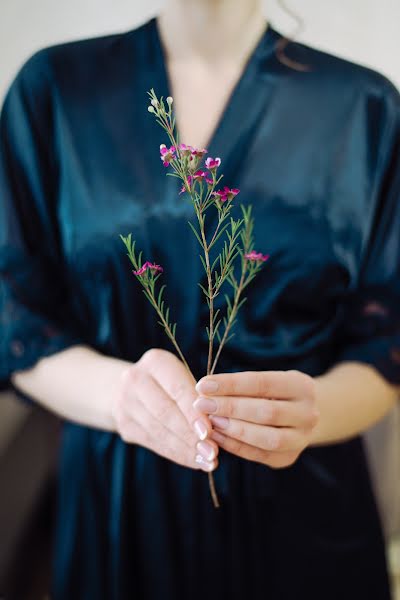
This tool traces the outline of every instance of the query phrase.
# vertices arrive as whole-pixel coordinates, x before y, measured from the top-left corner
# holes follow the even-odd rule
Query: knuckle
[[[166,353],[166,351],[162,349],[156,348],[151,348],[144,353],[139,361],[146,365],[160,362],[164,357]]]
[[[313,378],[309,375],[305,373],[298,370],[291,370],[287,372],[292,376],[293,380],[297,385],[298,387],[302,389],[307,397],[314,397],[315,391],[315,382]]]
[[[220,413],[229,418],[233,418],[235,415],[235,408],[234,401],[231,401],[220,398],[217,403],[218,407],[218,413]]]
[[[298,381],[302,381],[309,376],[296,369],[291,369],[286,373],[289,375],[290,375],[294,382],[296,380]]]
[[[129,384],[133,384],[137,385],[142,378],[143,380],[143,374],[141,369],[136,364],[129,367],[128,372],[129,380]]]

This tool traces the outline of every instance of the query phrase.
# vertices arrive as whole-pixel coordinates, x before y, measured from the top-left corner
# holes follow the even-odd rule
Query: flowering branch
[[[136,242],[132,240],[131,233],[126,237],[119,235],[127,250],[127,254],[134,267],[133,274],[137,277],[143,288],[143,292],[150,303],[156,311],[160,319],[159,324],[163,327],[165,332],[173,344],[190,375],[192,375],[190,368],[176,340],[176,323],[171,323],[169,319],[170,308],[165,306],[163,295],[166,285],[161,287],[156,298],[155,284],[163,271],[161,266],[149,262],[141,263],[142,251],[137,258],[134,250]]]
[[[243,291],[249,284],[261,268],[263,263],[268,260],[269,255],[263,255],[250,250],[253,244],[253,233],[254,221],[251,215],[252,208],[250,205],[247,209],[241,205],[243,216],[244,228],[240,233],[242,245],[239,251],[241,255],[241,276],[238,284],[232,272],[229,273],[228,281],[234,289],[234,299],[232,303],[228,295],[225,296],[227,307],[227,313],[224,319],[224,324],[225,328],[223,336],[219,340],[219,347],[212,366],[210,374],[214,373],[221,353],[224,346],[234,334],[228,335],[236,320],[238,312],[242,305],[246,302],[247,298],[240,299]]]
[[[179,142],[175,130],[176,120],[172,110],[173,99],[169,96],[164,103],[163,98],[158,99],[153,89],[149,92],[150,104],[147,110],[155,115],[157,123],[165,130],[171,145],[160,144],[160,157],[164,167],[171,167],[168,175],[179,178],[182,184],[180,193],[189,197],[197,219],[197,227],[189,221],[189,225],[202,250],[200,257],[206,276],[206,287],[198,283],[205,296],[209,309],[209,322],[206,328],[208,339],[207,374],[214,373],[223,348],[233,335],[231,331],[235,323],[240,308],[247,299],[242,297],[243,292],[269,257],[253,250],[253,228],[254,222],[251,215],[251,207],[246,208],[242,206],[242,218],[235,220],[231,215],[235,198],[241,190],[227,187],[216,189],[224,176],[217,174],[222,159],[209,157],[205,160],[203,170],[201,164],[208,150],[195,148]],[[176,339],[176,324],[169,321],[169,307],[166,307],[163,297],[165,284],[156,293],[156,284],[163,271],[161,266],[147,261],[142,264],[142,253],[137,257],[135,251],[135,243],[130,234],[126,237],[120,236],[127,250],[129,259],[134,267],[133,273],[142,285],[144,293],[158,315],[160,324],[171,341],[187,369],[191,373],[189,366]],[[222,320],[220,317],[220,309],[216,310],[214,302],[226,282],[232,289],[232,299],[225,293],[226,313]],[[205,224],[207,210],[211,208],[217,211],[217,223],[213,233],[209,236]],[[215,507],[219,506],[212,473],[208,473],[211,494]],[[215,258],[210,255],[221,236],[225,236],[220,253]],[[240,256],[241,272],[238,282],[235,276],[235,264]],[[214,343],[216,337],[219,344],[214,357]],[[219,332],[222,321],[224,329],[223,334]]]

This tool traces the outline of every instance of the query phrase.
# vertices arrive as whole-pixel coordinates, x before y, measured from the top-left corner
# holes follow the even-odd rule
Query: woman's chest
[[[344,156],[341,138],[333,136],[321,147],[323,133],[316,129],[303,138],[290,129],[283,130],[281,114],[264,114],[250,127],[241,127],[240,122],[226,121],[214,137],[210,151],[214,156],[217,150],[222,159],[221,172],[225,174],[222,184],[241,189],[234,203],[252,204],[255,221],[255,250],[272,255],[264,273],[253,287],[257,301],[253,314],[257,322],[278,305],[288,315],[295,311],[303,316],[325,314],[356,282],[370,220],[365,168],[359,154],[352,152]],[[204,276],[199,258],[199,246],[186,222],[195,216],[186,196],[179,194],[179,183],[161,164],[158,147],[164,141],[160,129],[144,115],[140,123],[128,112],[124,124],[118,119],[109,117],[94,123],[83,123],[79,132],[69,126],[64,133],[65,152],[61,146],[58,209],[61,242],[68,268],[78,283],[89,273],[95,273],[98,286],[122,281],[112,276],[116,269],[130,278],[130,269],[119,235],[131,233],[145,260],[155,261],[164,267],[164,276],[183,308],[187,311],[188,288],[199,291],[197,284]],[[208,235],[212,236],[216,216],[209,215],[206,224]],[[125,293],[120,286],[110,296]],[[236,217],[241,215],[237,206]]]

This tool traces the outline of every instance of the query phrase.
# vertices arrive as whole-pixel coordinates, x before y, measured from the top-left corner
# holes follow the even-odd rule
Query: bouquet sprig
[[[231,213],[235,206],[234,200],[240,190],[227,187],[217,189],[223,177],[217,173],[222,159],[208,157],[201,168],[207,149],[197,149],[180,142],[176,130],[176,119],[172,109],[172,97],[158,99],[153,89],[149,93],[150,101],[149,112],[155,115],[157,123],[164,129],[171,145],[160,144],[160,157],[165,167],[170,167],[169,175],[179,178],[182,184],[180,191],[191,203],[196,217],[195,224],[189,221],[189,225],[201,249],[200,258],[206,277],[206,285],[198,283],[205,297],[209,310],[209,320],[206,329],[208,341],[207,376],[214,373],[224,346],[234,335],[232,331],[240,309],[247,300],[241,295],[260,270],[263,264],[269,257],[254,250],[252,206],[241,206],[241,218],[234,219]],[[157,283],[163,272],[163,267],[150,261],[142,262],[142,252],[136,255],[135,242],[130,234],[121,238],[126,247],[128,256],[134,268],[133,272],[142,286],[144,294],[158,315],[159,321],[189,373],[190,368],[176,338],[176,324],[170,320],[170,310],[164,299],[165,283],[157,290]],[[209,232],[206,226],[206,215],[209,209],[217,211],[217,223]],[[225,314],[221,315],[221,309],[215,310],[215,299],[223,291],[226,304]],[[212,473],[209,473],[210,490],[215,506],[219,506]],[[224,236],[221,251],[214,257],[216,244]]]

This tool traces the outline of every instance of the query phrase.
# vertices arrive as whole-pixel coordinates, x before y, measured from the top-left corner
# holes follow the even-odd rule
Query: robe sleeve
[[[76,330],[72,313],[67,278],[61,249],[57,210],[58,163],[54,132],[55,112],[53,106],[51,81],[45,51],[41,51],[32,57],[23,67],[12,84],[4,103],[0,119],[0,357],[0,387],[7,387],[10,383],[10,376],[13,372],[31,367],[40,359],[83,341]]]
[[[373,366],[391,383],[400,384],[400,94],[387,82],[381,100],[382,107],[379,120],[375,117],[373,125],[375,135],[369,142],[371,151],[377,153],[377,167],[372,191],[375,203],[374,214],[363,256],[357,289],[351,295],[347,303],[339,337],[337,361],[361,361]],[[378,128],[381,133],[376,140]]]

